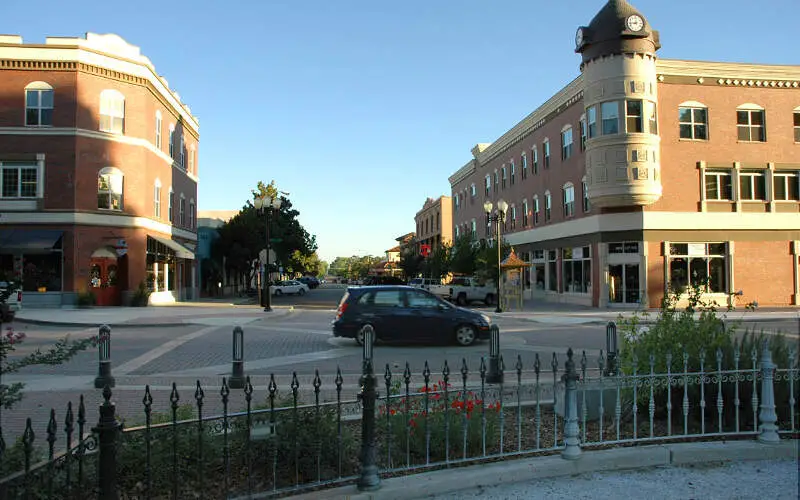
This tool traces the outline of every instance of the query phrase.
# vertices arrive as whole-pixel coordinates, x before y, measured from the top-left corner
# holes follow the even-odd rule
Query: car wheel
[[[455,334],[455,339],[458,345],[463,346],[470,346],[475,342],[476,338],[476,330],[473,326],[469,325],[461,325],[457,327]]]
[[[490,306],[494,304],[494,295],[492,294],[487,294],[484,300],[485,305]]]
[[[365,324],[357,331],[355,339],[358,345],[363,346],[365,337],[365,332],[368,327],[372,328],[375,333],[373,337],[373,345],[377,338],[377,334],[373,326],[369,324]]]
[[[281,289],[276,289],[274,293],[274,295],[279,296],[281,296],[283,294]]]
[[[305,289],[301,289],[303,288],[299,289],[298,294],[298,295],[302,296],[306,294]]]
[[[467,299],[466,294],[462,293],[457,296],[456,304],[460,306],[467,306]]]

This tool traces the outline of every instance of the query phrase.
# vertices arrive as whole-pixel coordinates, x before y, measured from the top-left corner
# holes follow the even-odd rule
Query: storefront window
[[[17,279],[21,278],[23,291],[30,292],[51,291],[62,291],[62,254],[59,240],[53,250],[39,253],[8,253],[0,254],[0,280],[7,279]]]
[[[146,272],[146,284],[149,290],[158,292],[165,291],[175,291],[176,256],[174,251],[156,240],[148,237],[147,241]]]
[[[547,289],[550,291],[556,292],[558,291],[557,282],[558,284],[557,269],[557,254],[556,250],[549,250],[548,253],[547,283],[548,283]]]
[[[683,292],[689,287],[699,287],[707,292],[716,293],[725,293],[727,289],[727,279],[726,275],[727,263],[726,243],[670,243],[669,265],[670,287],[679,292]]]
[[[565,293],[574,293],[587,294],[591,292],[591,255],[590,246],[583,247],[567,248],[562,249],[563,280]]]

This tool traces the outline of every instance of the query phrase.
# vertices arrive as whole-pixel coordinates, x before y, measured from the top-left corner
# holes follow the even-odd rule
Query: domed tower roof
[[[586,27],[579,27],[576,36],[576,52],[583,54],[583,63],[600,56],[632,52],[654,53],[660,48],[659,33],[653,29],[643,14],[625,0],[609,0]]]

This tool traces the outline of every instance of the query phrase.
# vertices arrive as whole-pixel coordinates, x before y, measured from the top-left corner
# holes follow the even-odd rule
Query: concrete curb
[[[209,326],[208,324],[192,320],[174,319],[168,322],[139,322],[135,319],[130,322],[114,323],[77,321],[73,322],[36,319],[16,316],[14,322],[25,324],[51,326],[86,328],[98,327],[105,324],[112,328],[118,329],[133,328],[160,328],[190,326]],[[288,315],[295,309],[291,307],[285,307],[272,312],[271,317],[282,317]],[[236,319],[236,315],[230,315],[232,320]],[[231,324],[236,323],[233,320]],[[228,315],[220,315],[224,317]]]
[[[414,500],[496,485],[533,481],[541,479],[597,472],[642,469],[658,467],[760,460],[798,459],[798,440],[784,440],[775,445],[762,444],[754,440],[721,442],[700,442],[618,448],[597,451],[585,450],[579,460],[570,461],[554,455],[474,465],[466,467],[413,474],[413,480],[409,480],[409,476],[384,479],[379,490],[372,492],[359,492],[355,485],[346,486],[289,497],[299,499],[396,500]]]

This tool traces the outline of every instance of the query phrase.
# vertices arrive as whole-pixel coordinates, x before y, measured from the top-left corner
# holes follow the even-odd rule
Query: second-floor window
[[[774,174],[774,183],[773,198],[777,201],[796,201],[800,200],[800,173],[796,172],[791,173],[778,173]]]
[[[539,200],[538,196],[534,196],[533,199],[533,211],[532,209],[533,217],[533,222],[534,226],[539,224],[539,219],[540,209]]]
[[[610,135],[619,133],[619,101],[603,102],[600,107],[602,127],[602,135]]]
[[[582,206],[584,214],[591,210],[591,206],[588,191],[588,186],[586,180],[583,179],[581,189],[582,187],[582,197],[583,201]]]
[[[516,172],[515,165],[514,161],[512,160],[510,164],[510,184],[513,185],[515,184],[515,176]]]
[[[186,210],[186,201],[182,194],[179,200],[179,223],[181,227],[184,227],[186,222],[185,214]]]
[[[26,111],[25,118],[25,126],[52,126],[54,96],[54,92],[51,86],[44,82],[33,82],[26,87],[25,92],[25,107]]]
[[[156,148],[160,150],[162,146],[162,116],[160,111],[156,111],[155,130],[155,144]]]
[[[36,198],[38,193],[39,175],[39,170],[37,165],[27,162],[0,162],[0,198]]]
[[[800,143],[800,110],[795,110],[793,113],[793,118],[794,138],[794,142]]]
[[[106,132],[120,134],[124,134],[125,108],[125,98],[121,93],[115,90],[108,89],[101,92],[100,99],[100,130]]]
[[[529,218],[529,208],[528,201],[524,199],[523,204],[522,224],[523,228],[528,226]]]
[[[642,100],[625,100],[626,110],[626,129],[627,133],[639,133],[643,132],[643,119]]]
[[[154,216],[157,218],[161,218],[161,191],[162,187],[160,181],[156,180],[154,187],[154,196],[153,201],[154,205],[153,206]]]
[[[174,223],[174,192],[171,187],[168,194],[168,216],[170,223]]]
[[[739,141],[752,142],[766,142],[765,119],[765,113],[763,109],[752,109],[745,108],[737,110],[737,137]]]
[[[679,133],[681,139],[700,140],[708,140],[708,112],[707,108],[698,106],[681,106],[679,109]]]
[[[188,227],[193,230],[195,226],[195,202],[191,199],[189,206],[189,223]]]
[[[545,192],[545,220],[546,222],[551,220],[552,202],[551,195],[548,191],[546,194]]]
[[[586,147],[587,133],[587,125],[585,117],[580,120],[580,131],[581,135],[580,140],[580,145],[581,151],[585,151]]]
[[[194,146],[193,146],[189,148],[189,162],[188,171],[193,174],[195,173],[195,151]]]
[[[521,157],[522,171],[521,176],[524,181],[527,177],[528,167],[527,157],[524,153]],[[800,116],[800,113],[798,113],[798,116]]]
[[[546,169],[548,169],[550,165],[550,144],[548,139],[545,139],[543,143],[543,152],[544,159],[543,161],[545,170]]]
[[[186,166],[185,159],[186,151],[183,134],[181,134],[180,138],[179,161],[179,165],[183,168],[187,167]]]
[[[532,150],[532,174],[537,175],[539,171],[538,150],[535,146]]]
[[[174,125],[170,125],[168,139],[169,144],[168,145],[168,149],[170,158],[175,158],[174,151],[174,138],[175,132]]]
[[[510,210],[510,226],[512,230],[514,230],[516,226],[517,213],[516,208],[513,204]]]
[[[563,209],[565,217],[570,217],[574,216],[575,210],[575,199],[574,186],[571,184],[566,184],[563,189]]]
[[[597,110],[596,106],[592,106],[587,109],[587,126],[588,138],[593,138],[597,136]]]
[[[731,176],[729,172],[709,171],[705,173],[704,183],[705,181],[706,199],[709,200],[732,200],[733,198]]]
[[[741,172],[739,176],[740,194],[740,198],[743,200],[766,200],[766,186],[764,172]]]
[[[98,199],[97,208],[102,209],[122,211],[123,209],[123,190],[124,178],[122,172],[112,166],[101,169],[98,175],[98,184],[97,195]]]

